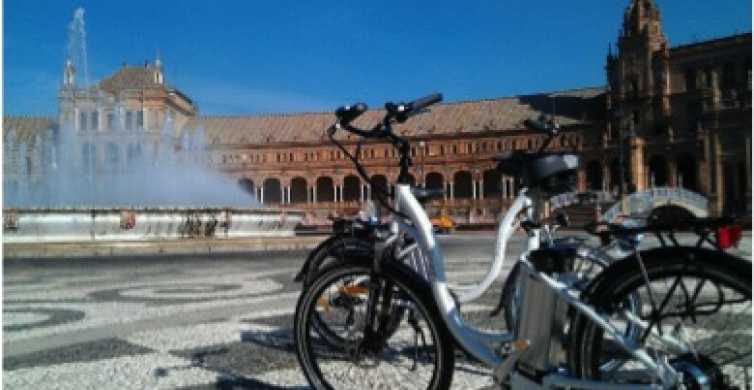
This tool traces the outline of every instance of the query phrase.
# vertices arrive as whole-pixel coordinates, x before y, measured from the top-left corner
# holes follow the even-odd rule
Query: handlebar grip
[[[411,111],[416,111],[421,110],[431,105],[439,102],[443,100],[443,97],[441,93],[435,93],[430,95],[429,95],[416,100],[410,103],[411,107]]]
[[[346,125],[354,120],[367,111],[368,107],[365,103],[358,103],[348,106],[344,106],[340,107],[334,112],[337,117],[340,124]]]

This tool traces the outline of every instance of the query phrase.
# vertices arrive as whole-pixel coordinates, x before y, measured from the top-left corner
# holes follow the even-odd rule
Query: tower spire
[[[154,74],[154,82],[157,84],[163,84],[164,82],[163,69],[163,65],[161,59],[159,47],[156,51],[155,67]]]

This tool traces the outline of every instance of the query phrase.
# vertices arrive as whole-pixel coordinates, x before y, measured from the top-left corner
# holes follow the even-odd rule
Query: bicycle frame
[[[444,322],[456,341],[462,348],[488,366],[495,369],[498,380],[515,366],[507,359],[517,359],[520,354],[503,357],[496,352],[504,343],[514,341],[514,334],[510,332],[495,333],[481,331],[465,324],[448,284],[445,272],[443,254],[435,239],[430,220],[423,208],[413,195],[409,185],[397,184],[395,201],[396,209],[410,218],[413,227],[404,226],[403,228],[412,229],[422,250],[430,259],[432,276],[429,281],[431,285],[434,298]],[[624,338],[621,333],[590,306],[582,302],[579,297],[569,292],[568,286],[534,269],[527,259],[528,252],[539,248],[539,232],[536,228],[527,241],[527,252],[518,260],[524,263],[526,271],[546,284],[548,288],[570,305],[586,315],[618,340],[618,344],[639,361],[649,370],[655,372],[664,384],[676,384],[677,375],[670,365],[656,362],[644,349],[632,346],[632,342]],[[528,218],[534,219],[535,200],[530,197],[528,189],[522,188],[513,204],[501,222],[498,230],[495,259],[490,268],[490,272],[480,286],[468,293],[468,297],[482,293],[492,282],[504,263],[506,245],[514,231],[515,217],[524,210]],[[573,385],[577,382],[586,388],[605,388],[604,384],[591,381],[583,381],[568,377],[563,377],[563,381]],[[548,375],[547,383],[559,385],[557,373],[554,377]],[[630,387],[640,389],[656,389],[657,385],[639,386]],[[679,340],[668,340],[677,347],[684,344]],[[626,318],[639,326],[644,325],[635,318]]]

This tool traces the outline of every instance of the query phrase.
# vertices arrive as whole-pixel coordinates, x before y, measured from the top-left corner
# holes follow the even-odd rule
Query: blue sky
[[[201,114],[249,114],[267,112],[328,111],[339,105],[361,100],[375,106],[392,99],[408,99],[435,91],[443,92],[447,101],[477,99],[604,84],[604,60],[609,42],[615,43],[627,0],[533,1],[514,0],[480,1],[265,1],[169,1],[135,0],[129,1],[5,0],[3,25],[4,51],[3,107],[5,114],[55,115],[56,91],[61,79],[67,41],[67,27],[77,6],[85,9],[90,80],[97,80],[115,71],[124,62],[137,65],[153,59],[159,50],[166,72],[166,80],[192,97],[198,103]],[[667,36],[673,45],[751,30],[751,2],[747,0],[658,0]]]

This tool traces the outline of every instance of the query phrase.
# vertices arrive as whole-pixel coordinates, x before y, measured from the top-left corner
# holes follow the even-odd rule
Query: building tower
[[[653,0],[632,0],[625,12],[622,28],[619,35],[617,56],[610,50],[607,57],[606,71],[609,86],[608,109],[611,115],[611,120],[608,127],[609,137],[619,142],[620,166],[627,171],[622,172],[624,179],[621,184],[623,192],[645,188],[649,185],[643,162],[643,146],[648,137],[667,137],[672,134],[670,115],[670,73],[668,41],[662,30],[659,10]]]

